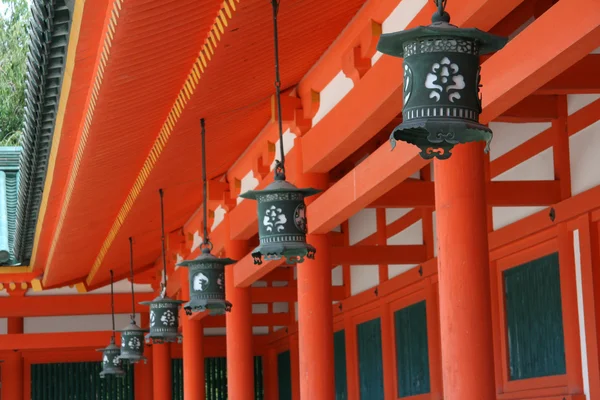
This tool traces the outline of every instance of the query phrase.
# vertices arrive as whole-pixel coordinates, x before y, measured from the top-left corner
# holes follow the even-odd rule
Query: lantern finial
[[[280,160],[275,160],[274,182],[262,190],[253,190],[243,193],[240,197],[258,201],[259,239],[260,244],[252,253],[255,264],[260,265],[263,260],[277,260],[285,257],[287,264],[302,263],[305,258],[313,259],[316,252],[315,248],[306,242],[307,224],[305,198],[321,191],[312,188],[300,189],[286,181],[285,168],[285,157],[282,118],[280,69],[279,60],[278,31],[278,22],[279,0],[272,0],[275,64],[275,83],[280,152]]]
[[[392,150],[398,140],[415,145],[421,149],[420,155],[426,159],[436,158],[445,159],[450,158],[452,148],[457,144],[475,141],[485,141],[487,152],[492,138],[492,131],[486,126],[479,123],[479,116],[482,110],[480,90],[480,74],[479,55],[500,50],[507,43],[507,39],[472,28],[459,28],[450,24],[450,16],[445,10],[446,0],[434,0],[438,10],[432,15],[432,25],[418,27],[404,31],[385,34],[381,35],[377,48],[382,53],[397,57],[403,58],[403,121],[392,133],[390,139]]]
[[[202,118],[200,122],[201,128],[202,150],[203,207],[203,229],[204,233],[203,242],[201,248],[201,253],[196,259],[182,261],[177,265],[189,268],[188,273],[190,292],[190,301],[183,306],[187,315],[200,311],[209,311],[211,315],[220,315],[231,310],[232,304],[225,299],[225,266],[237,262],[228,258],[217,258],[211,254],[213,246],[209,239],[208,226],[208,187],[206,173],[206,152],[205,137],[206,133],[205,120]]]

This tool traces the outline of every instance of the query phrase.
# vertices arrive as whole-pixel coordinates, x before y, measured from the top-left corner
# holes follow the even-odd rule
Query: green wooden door
[[[515,380],[565,374],[566,370],[564,344],[559,265],[558,252],[504,271],[505,305],[509,354],[510,379]]]
[[[279,400],[291,400],[292,398],[291,368],[291,361],[290,350],[278,354],[277,360],[278,374],[278,382]]]
[[[357,339],[359,370],[360,400],[384,400],[384,395],[383,370],[382,357],[381,324],[380,319],[378,318],[357,325]]]
[[[397,393],[398,397],[406,397],[428,393],[430,390],[430,379],[427,330],[426,305],[425,300],[397,311],[394,314],[398,389]]]
[[[76,363],[31,364],[31,400],[134,400],[134,369],[129,365],[123,366],[127,374],[123,377],[108,376],[102,379],[99,375],[102,369],[101,362],[84,362]]]
[[[227,364],[225,356],[215,358],[205,358],[205,380],[206,400],[228,400],[227,381]],[[183,363],[182,359],[172,359],[173,373],[173,400],[183,400],[184,396],[183,373]],[[262,357],[254,356],[254,385],[255,399],[260,400],[264,399],[264,394]]]
[[[335,391],[336,395],[335,400],[347,400],[348,397],[347,392],[347,371],[346,366],[345,331],[341,330],[334,333],[334,351]]]

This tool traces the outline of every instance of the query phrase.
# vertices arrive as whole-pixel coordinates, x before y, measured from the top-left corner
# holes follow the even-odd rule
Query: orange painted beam
[[[249,200],[244,200],[239,204],[230,212],[228,217],[230,225],[230,239],[235,240],[247,240],[257,233],[257,205],[255,201]],[[272,171],[260,182],[255,190],[259,190],[262,189],[272,182],[274,176]],[[289,157],[289,153],[286,157],[287,161]],[[225,224],[224,220],[221,225]]]
[[[284,326],[288,325],[290,318],[289,313],[270,313],[268,314],[252,314],[252,326]],[[225,315],[216,316],[212,316],[208,318],[196,318],[196,316],[201,317],[203,313],[195,313],[189,318],[194,320],[201,319],[203,320],[203,326],[212,328],[221,327],[226,327],[225,319]]]
[[[347,264],[356,265],[402,264],[418,264],[427,261],[427,248],[423,245],[402,245],[363,246],[333,247],[329,250],[332,264],[339,265]]]
[[[560,201],[560,185],[558,181],[544,180],[540,181],[495,181],[487,183],[487,201],[489,206],[531,206],[548,205]],[[391,190],[369,205],[370,208],[397,208],[434,207],[434,183],[432,182],[408,179]]]
[[[39,296],[9,297],[4,297],[0,298],[0,318],[21,317],[52,316],[86,315],[101,314],[110,314],[111,310],[110,295],[106,294],[83,294],[77,295]],[[115,294],[115,312],[125,314],[131,313],[131,294]],[[136,313],[147,311],[147,307],[137,304],[138,301],[149,301],[155,296],[151,293],[136,293]]]
[[[236,287],[247,287],[256,281],[259,280],[266,275],[286,262],[282,260],[264,261],[262,265],[255,265],[251,254],[249,254],[234,265],[234,283]]]
[[[105,348],[109,343],[112,332],[108,331],[94,331],[92,332],[71,332],[49,333],[8,334],[3,335],[3,339],[0,343],[0,351],[13,350],[57,349],[76,348]]]
[[[408,178],[416,171],[427,165],[428,161],[424,160],[418,155],[419,151],[417,147],[404,142],[398,142],[394,151],[390,151],[389,143],[383,144],[370,156],[337,182],[312,203],[308,207],[309,232],[323,234],[330,231]]]
[[[480,120],[484,123],[494,120],[512,106],[540,88],[582,59],[597,47],[600,42],[600,8],[596,0],[573,0],[568,2],[558,2],[531,24],[500,51],[489,58],[482,66],[481,72],[483,88],[483,111]],[[547,43],[552,43],[552,46],[539,46],[540,39]],[[556,29],[560,26],[568,26],[568,29]]]
[[[514,106],[509,109],[496,119],[497,122],[510,122],[515,123],[538,122],[547,122],[552,120],[558,118],[557,107],[557,96],[551,95],[532,95],[527,97]]]
[[[589,54],[546,84],[539,89],[536,93],[541,94],[589,94],[600,93],[600,75],[596,72],[600,70],[600,54]]]
[[[401,108],[403,92],[402,63],[401,59],[384,55],[341,101],[303,137],[303,163],[305,172],[326,173],[345,159],[380,131],[393,118],[397,115]],[[523,0],[507,0],[502,2],[489,0],[464,0],[452,2],[448,5],[448,10],[452,17],[452,23],[458,26],[475,26],[488,30],[520,4]],[[432,10],[426,6],[407,27],[413,27],[420,24],[429,24]],[[334,61],[339,66],[339,58]]]

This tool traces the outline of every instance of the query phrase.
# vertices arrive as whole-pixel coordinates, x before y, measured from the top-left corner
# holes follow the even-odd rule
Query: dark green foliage
[[[133,367],[129,364],[122,366],[127,374],[123,377],[108,376],[102,379],[99,375],[102,369],[101,362],[84,362],[80,363],[31,364],[31,400],[134,400],[134,374]]]
[[[504,284],[509,356],[510,379],[514,380],[565,374],[566,372],[560,282],[559,255],[555,253],[511,269],[504,272]]]
[[[430,380],[428,346],[426,307],[426,302],[422,301],[394,312],[396,345],[396,353],[398,388],[398,397],[405,397],[428,393],[430,390]]]
[[[27,48],[28,35],[27,28],[29,21],[29,13],[27,0],[0,0],[0,145],[4,146],[17,145],[23,128],[25,105],[25,79]]]

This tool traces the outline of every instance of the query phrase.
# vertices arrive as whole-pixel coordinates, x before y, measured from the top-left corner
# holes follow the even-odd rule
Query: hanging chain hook
[[[133,249],[133,238],[129,236],[130,250],[130,273],[131,289],[132,309],[131,320],[132,324],[136,325],[135,314],[135,303],[134,280],[134,272]]]
[[[163,270],[163,277],[161,285],[161,295],[164,299],[166,293],[167,281],[167,270],[166,255],[165,238],[164,207],[164,203],[163,199],[164,193],[162,188],[158,190],[160,195],[161,227],[161,236],[162,248]]]
[[[112,326],[112,342],[114,343],[116,335],[115,320],[114,299],[114,290],[113,286],[114,278],[113,271],[111,268],[110,273],[110,277],[111,297],[111,306]]]
[[[201,117],[200,123],[201,127],[202,161],[202,170],[203,192],[203,242],[201,246],[201,250],[208,249],[209,254],[212,250],[213,246],[209,239],[208,226],[208,188],[207,184],[206,161],[206,145],[205,138],[206,134],[205,119]]]
[[[275,66],[275,84],[276,96],[277,116],[279,133],[280,157],[280,161],[276,159],[275,176],[275,180],[285,180],[285,157],[283,137],[282,112],[281,99],[281,83],[280,76],[279,53],[278,30],[278,22],[277,18],[279,9],[279,0],[271,0],[272,4],[273,18],[274,42]]]
[[[444,22],[449,23],[450,21],[450,16],[445,10],[447,2],[447,0],[433,0],[434,4],[438,7],[437,11],[433,14],[432,18],[432,22],[434,23],[438,22]]]

